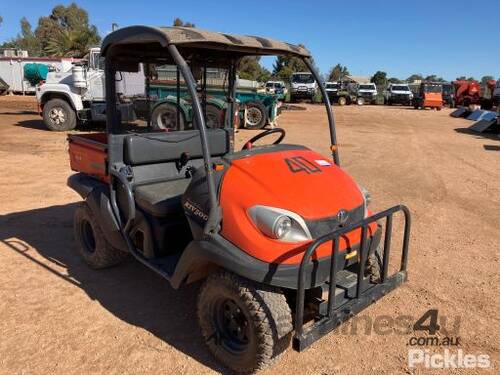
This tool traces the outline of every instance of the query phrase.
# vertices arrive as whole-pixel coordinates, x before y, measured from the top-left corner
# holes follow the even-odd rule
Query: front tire
[[[345,106],[347,104],[347,100],[346,98],[342,96],[343,97],[339,97],[338,100],[338,105],[341,106]]]
[[[114,248],[109,244],[104,235],[92,212],[87,203],[82,203],[76,210],[74,216],[74,227],[75,239],[77,243],[77,250],[80,255],[88,266],[95,269],[100,269],[109,267],[120,263],[128,257],[128,253]]]
[[[245,373],[258,371],[268,366],[282,354],[288,347],[290,342],[292,329],[292,318],[290,309],[282,292],[277,288],[261,285],[227,272],[219,272],[209,276],[202,287],[198,299],[198,317],[203,337],[210,351],[224,366],[238,373]]]
[[[43,121],[47,128],[52,131],[67,131],[72,130],[76,127],[77,123],[76,114],[74,110],[68,102],[62,99],[51,99],[44,105],[43,110]]]

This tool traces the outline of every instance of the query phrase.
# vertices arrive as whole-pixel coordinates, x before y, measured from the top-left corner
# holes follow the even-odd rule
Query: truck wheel
[[[364,98],[360,97],[358,97],[356,101],[357,105],[361,106],[365,104]]]
[[[158,130],[185,130],[185,120],[182,111],[180,111],[179,124],[177,124],[177,106],[173,104],[169,103],[163,103],[157,106],[156,106],[151,115],[151,124],[153,129]]]
[[[77,123],[76,114],[75,112],[68,102],[62,99],[51,99],[44,105],[43,110],[43,121],[46,126],[49,130],[56,131],[67,131],[72,130],[76,127]]]
[[[276,360],[288,348],[293,327],[291,312],[284,295],[279,289],[257,284],[227,272],[219,272],[209,276],[202,287],[198,299],[198,317],[203,337],[210,351],[223,365],[236,372],[241,373],[255,372],[264,368]]]
[[[82,256],[83,260],[92,268],[96,269],[100,269],[112,266],[117,264],[128,258],[128,253],[112,247],[105,238],[103,233],[89,207],[86,203],[82,203],[76,210],[74,216],[74,230],[78,253]]]
[[[205,124],[207,128],[211,129],[215,129],[224,128],[224,124],[223,113],[219,108],[211,104],[207,104],[206,109],[206,113]],[[197,123],[196,116],[193,120],[193,128],[197,129],[199,128]]]
[[[341,106],[343,106],[347,104],[347,99],[344,97],[339,97],[338,100],[338,104]]]
[[[245,103],[246,111],[245,109],[244,121],[245,119],[244,127],[248,129],[259,129],[263,128],[266,124],[268,119],[267,112],[265,106],[261,102],[255,101],[250,101]]]

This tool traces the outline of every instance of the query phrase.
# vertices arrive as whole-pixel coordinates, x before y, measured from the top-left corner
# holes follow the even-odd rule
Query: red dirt
[[[65,134],[46,131],[37,115],[33,98],[0,97],[0,225],[0,373],[209,373],[224,371],[211,357],[201,339],[195,316],[197,284],[175,291],[158,276],[134,261],[103,271],[93,271],[84,265],[74,250],[72,216],[79,197],[65,185],[70,172]],[[465,133],[458,129],[471,125],[467,120],[450,118],[449,111],[416,111],[405,107],[350,106],[336,109],[342,167],[371,192],[373,209],[382,209],[401,202],[410,207],[413,216],[408,283],[360,314],[364,318],[407,315],[417,318],[430,308],[439,309],[439,314],[450,319],[461,318],[461,348],[466,353],[489,354],[495,367],[499,366],[500,334],[498,313],[500,289],[500,214],[500,153],[486,150],[483,145],[499,145],[499,139]],[[345,334],[339,329],[300,354],[289,349],[280,362],[264,373],[349,374],[384,373],[436,373],[431,370],[407,368],[408,335]],[[286,111],[278,121],[287,132],[287,142],[304,144],[328,156],[329,143],[325,112],[321,106],[307,106],[307,111]],[[256,132],[242,130],[237,135],[239,146]],[[454,369],[454,373],[480,374],[480,369],[464,370]]]

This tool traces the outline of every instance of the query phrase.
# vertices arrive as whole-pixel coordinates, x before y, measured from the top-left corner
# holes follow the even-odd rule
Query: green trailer
[[[178,101],[177,96],[177,87],[175,84],[152,82],[149,86],[149,99],[151,103],[151,120],[153,125],[162,128],[168,128],[170,124],[177,125],[176,128],[183,128],[194,127],[191,104],[191,99],[185,86],[179,86],[180,97]],[[259,92],[252,90],[239,89],[236,93],[236,98],[239,105],[239,113],[240,123],[244,127],[250,129],[258,129],[262,128],[267,124],[273,125],[278,115],[279,107],[278,97],[272,94]],[[215,128],[224,126],[224,121],[227,104],[226,102],[227,92],[221,87],[207,87],[206,94],[206,102],[207,126]],[[176,111],[177,106],[180,108],[181,115],[177,118],[172,116],[177,116]]]

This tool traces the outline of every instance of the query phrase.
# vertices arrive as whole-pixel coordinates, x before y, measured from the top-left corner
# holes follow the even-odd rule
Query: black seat
[[[162,217],[182,212],[182,206],[181,199],[182,195],[186,190],[191,180],[189,179],[180,179],[176,180],[166,181],[138,186],[135,189],[135,198],[137,205],[145,211],[156,217]]]

